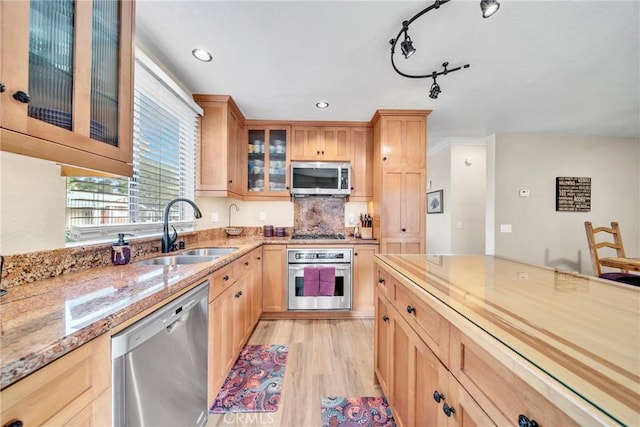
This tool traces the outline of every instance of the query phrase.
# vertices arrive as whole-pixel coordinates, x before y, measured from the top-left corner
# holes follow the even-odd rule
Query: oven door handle
[[[291,271],[298,271],[303,272],[305,267],[312,267],[331,266],[335,267],[336,272],[347,271],[351,270],[351,264],[333,264],[319,263],[317,264],[289,264],[288,268]]]

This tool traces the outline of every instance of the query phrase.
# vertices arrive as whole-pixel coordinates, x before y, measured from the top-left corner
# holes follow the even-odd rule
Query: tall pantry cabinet
[[[372,119],[374,144],[373,161],[373,191],[374,237],[380,241],[380,253],[425,253],[426,217],[426,172],[427,120],[430,110],[378,110]]]

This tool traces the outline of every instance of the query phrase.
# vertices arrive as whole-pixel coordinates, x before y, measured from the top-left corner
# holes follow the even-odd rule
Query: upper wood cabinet
[[[94,170],[125,176],[132,176],[133,31],[134,25],[134,1],[122,1],[116,2],[104,0],[55,2],[39,1],[11,1],[1,0],[1,25],[0,82],[3,86],[0,115],[2,150]]]
[[[304,160],[315,161],[350,161],[352,155],[351,144],[351,133],[348,127],[328,127],[321,126],[317,127],[293,126],[292,131],[293,135],[291,160],[298,161]]]
[[[364,127],[360,128],[351,128],[351,147],[352,151],[351,156],[351,183],[352,189],[350,197],[350,201],[367,201],[371,200],[373,193],[373,130],[369,127]]]
[[[256,125],[246,125],[245,130],[246,135],[241,149],[244,157],[248,159],[242,168],[243,173],[246,177],[243,200],[289,200],[289,157],[290,147],[289,138],[290,130],[289,126],[277,125],[270,126]]]
[[[203,109],[203,116],[201,120],[201,136],[198,153],[197,168],[196,196],[241,197],[244,187],[244,173],[246,161],[244,146],[244,117],[231,97],[223,95],[193,95],[194,99]]]
[[[424,110],[413,111],[395,110],[379,110],[375,115],[372,121],[379,127],[379,135],[380,165],[385,168],[390,167],[426,168],[426,142],[427,128],[426,119],[430,111]]]

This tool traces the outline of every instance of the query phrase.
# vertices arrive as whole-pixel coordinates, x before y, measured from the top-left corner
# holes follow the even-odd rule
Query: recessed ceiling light
[[[211,62],[213,58],[211,54],[205,50],[201,49],[193,49],[192,51],[192,55],[197,59],[203,62]]]
[[[328,103],[324,101],[321,101],[316,103],[316,107],[320,109],[324,109],[329,107],[329,105]]]

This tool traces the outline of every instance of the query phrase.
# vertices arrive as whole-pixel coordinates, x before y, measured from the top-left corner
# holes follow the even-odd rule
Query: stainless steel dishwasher
[[[145,317],[112,337],[111,346],[112,352],[113,426],[203,426],[207,421],[207,409],[208,294],[209,282],[205,281],[192,290]]]

